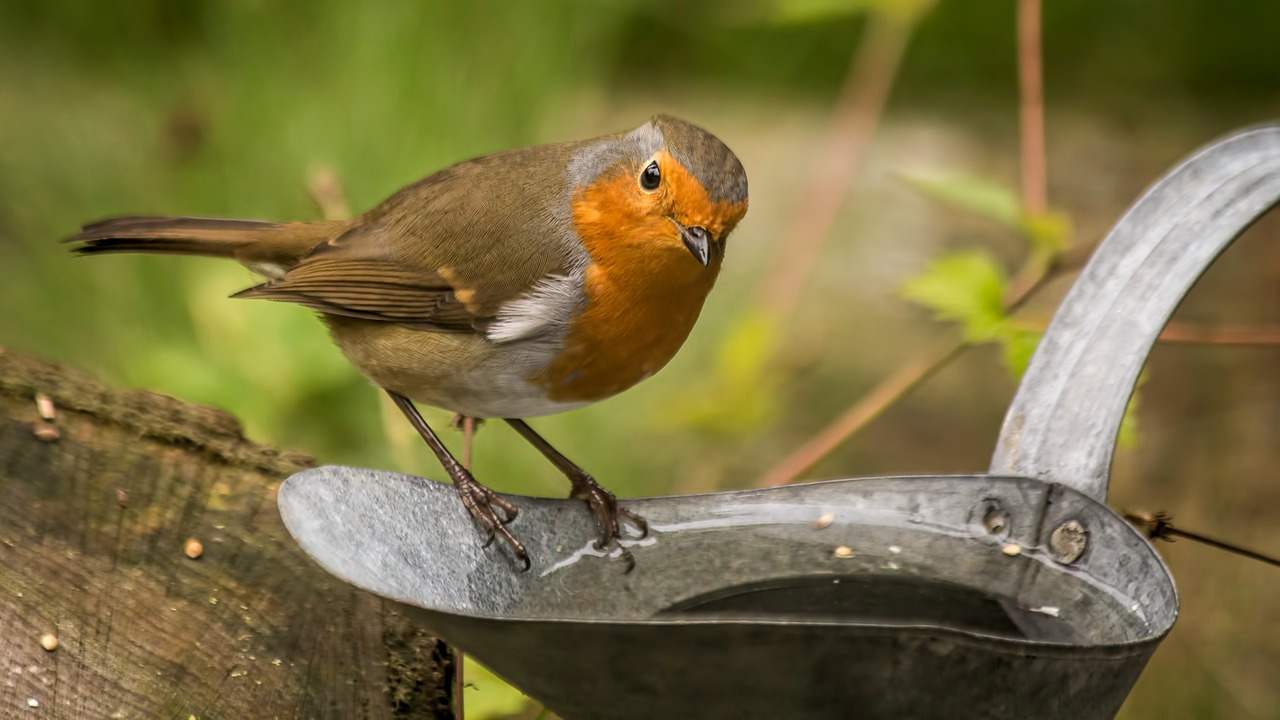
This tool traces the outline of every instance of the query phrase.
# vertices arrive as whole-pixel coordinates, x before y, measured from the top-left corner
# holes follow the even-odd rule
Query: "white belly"
[[[558,342],[547,338],[495,343],[477,335],[425,331],[390,325],[330,321],[334,338],[348,358],[367,376],[382,387],[400,393],[418,402],[473,417],[488,418],[542,416],[581,407],[587,402],[561,402],[548,399],[546,389],[532,380],[555,356]]]

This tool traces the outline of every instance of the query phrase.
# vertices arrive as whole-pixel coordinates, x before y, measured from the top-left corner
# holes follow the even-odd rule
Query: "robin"
[[[620,506],[614,496],[534,431],[523,419],[578,408],[619,393],[660,370],[685,341],[719,272],[728,235],[747,211],[748,187],[744,168],[732,151],[712,133],[681,119],[659,114],[630,132],[496,153],[456,164],[405,187],[368,212],[350,221],[288,222],[180,217],[117,217],[86,225],[71,239],[80,255],[134,251],[234,258],[266,280],[231,297],[291,302],[318,311],[344,356],[391,397],[442,464],[468,512],[492,540],[499,535],[527,571],[529,554],[508,527],[516,516],[516,507],[480,483],[451,453],[413,405],[417,401],[473,418],[502,418],[569,478],[572,497],[585,500],[599,525],[598,549],[619,543],[623,520],[647,533],[645,520]]]

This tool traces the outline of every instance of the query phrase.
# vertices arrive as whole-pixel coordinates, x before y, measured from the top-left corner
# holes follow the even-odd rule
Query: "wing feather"
[[[305,260],[278,280],[267,282],[236,294],[237,298],[255,298],[296,303],[327,314],[367,320],[410,325],[448,332],[474,332],[483,327],[487,318],[471,313],[458,298],[454,288],[443,278],[388,262],[364,259],[349,260],[340,257],[320,256],[312,260]]]
[[[568,194],[548,189],[564,187],[567,163],[576,143],[505,152],[453,165],[402,189],[352,223],[345,233],[316,247],[278,278],[240,292],[235,296],[297,303],[326,314],[419,327],[439,331],[480,333],[497,342],[526,338],[563,321],[565,313],[576,307],[578,285],[564,281],[580,275],[588,260],[572,229]],[[486,333],[490,326],[500,322],[497,334]]]

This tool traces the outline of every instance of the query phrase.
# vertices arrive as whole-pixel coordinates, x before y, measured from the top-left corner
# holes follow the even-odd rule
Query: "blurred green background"
[[[254,281],[246,269],[209,260],[123,256],[78,261],[56,243],[86,221],[114,214],[183,214],[281,219],[319,218],[307,179],[331,170],[358,213],[410,181],[460,159],[514,146],[579,138],[634,126],[658,110],[689,117],[723,137],[742,158],[752,181],[751,212],[733,237],[721,281],[688,345],[662,374],[616,399],[535,425],[622,496],[747,486],[866,391],[949,329],[903,299],[899,288],[949,250],[983,248],[1012,272],[1026,252],[1021,234],[1002,223],[940,203],[902,177],[938,173],[979,178],[999,189],[1019,185],[1015,2],[823,0],[689,4],[680,2],[173,2],[137,0],[127,3],[9,2],[0,10],[0,343],[86,368],[118,384],[148,388],[232,411],[256,440],[304,450],[323,460],[441,475],[426,452],[330,344],[321,325],[302,308],[223,299]],[[1231,129],[1280,116],[1280,4],[1247,0],[1050,0],[1043,9],[1049,205],[1070,221],[1076,244],[1094,244],[1148,182],[1190,150]],[[1133,444],[1118,453],[1111,495],[1118,507],[1171,511],[1183,525],[1280,553],[1280,347],[1160,345],[1151,356]],[[1182,617],[1140,681],[1122,718],[1280,718],[1280,572],[1186,542],[1161,547],[1182,590]],[[972,349],[825,460],[806,477],[983,470],[1014,385],[995,346]],[[839,92],[873,13],[909,15],[918,10],[887,107],[852,184],[839,188],[840,211],[782,326],[753,331],[753,308],[767,301],[766,277],[789,260],[797,217],[814,185]],[[1253,228],[1202,280],[1175,319],[1201,326],[1280,325],[1280,220],[1269,216]],[[564,480],[505,427],[491,424],[478,433],[476,472],[502,490],[561,496]],[[539,711],[477,669],[467,696],[471,717],[534,717]],[[1053,282],[1018,318],[1042,324],[1069,283]]]

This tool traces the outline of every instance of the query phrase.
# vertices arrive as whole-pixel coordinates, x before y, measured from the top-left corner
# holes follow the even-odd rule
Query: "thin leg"
[[[486,547],[499,535],[528,570],[531,564],[528,554],[522,543],[505,527],[516,518],[517,510],[512,504],[475,480],[471,473],[454,457],[432,429],[427,424],[411,401],[403,395],[387,390],[390,396],[436,456],[453,483],[464,506],[470,514],[488,533]],[[495,506],[506,516],[501,519],[495,511]]]
[[[507,418],[506,422],[537,449],[571,481],[572,485],[570,497],[585,501],[595,517],[600,529],[600,536],[596,543],[597,549],[603,549],[621,538],[621,520],[627,520],[641,531],[641,537],[648,535],[648,524],[642,517],[618,505],[616,497],[596,482],[593,477],[561,453],[521,419]],[[630,568],[635,563],[629,551],[619,545]]]

